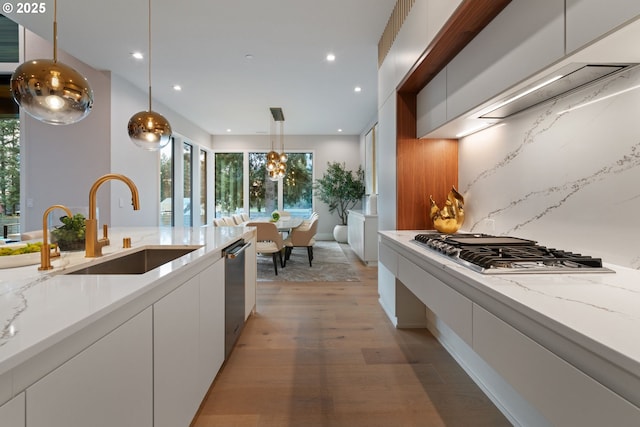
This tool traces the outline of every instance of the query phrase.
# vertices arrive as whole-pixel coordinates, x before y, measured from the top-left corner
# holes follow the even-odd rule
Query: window
[[[215,153],[215,193],[216,217],[229,216],[244,210],[243,184],[244,175],[243,170],[243,153]]]
[[[193,175],[192,171],[193,159],[193,146],[185,141],[183,144],[183,195],[184,199],[183,204],[184,219],[183,224],[185,226],[192,226],[193,223],[192,216],[193,209],[192,208],[193,195],[192,188]]]
[[[313,162],[313,157],[312,153],[288,153],[287,169],[286,176],[282,179],[283,187],[283,209],[290,212],[292,216],[308,217],[312,214],[313,179],[312,170]]]
[[[160,191],[161,195],[160,199],[161,203],[160,214],[160,225],[165,226],[172,226],[174,222],[173,219],[173,205],[172,201],[174,196],[173,185],[174,168],[173,163],[173,153],[174,139],[172,138],[169,144],[162,148],[160,154]]]
[[[286,175],[282,180],[274,181],[268,178],[266,168],[266,153],[255,153],[249,153],[249,175],[250,214],[251,218],[267,217],[275,210],[288,210],[293,216],[308,217],[312,211],[312,197],[313,153],[288,153],[287,170]]]
[[[200,224],[203,225],[207,223],[207,160],[208,158],[206,150],[200,150]]]

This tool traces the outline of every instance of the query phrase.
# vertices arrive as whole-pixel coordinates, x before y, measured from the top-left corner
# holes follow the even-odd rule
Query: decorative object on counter
[[[48,238],[48,234],[47,221],[49,213],[56,209],[61,209],[65,211],[69,217],[66,218],[71,218],[72,214],[70,210],[65,206],[61,205],[52,205],[44,211],[43,216],[42,222],[43,226],[43,237],[41,249],[41,264],[38,270],[48,270],[53,268],[50,261],[50,248],[47,240]]]
[[[58,125],[72,124],[81,120],[90,113],[93,103],[93,92],[86,78],[70,66],[57,61],[57,1],[54,1],[53,42],[53,60],[45,59],[38,59],[25,62],[17,67],[12,75],[10,84],[12,95],[16,103],[35,119],[49,124]]]
[[[271,215],[271,221],[273,222],[277,222],[280,218],[280,213],[278,211],[274,211]]]
[[[270,109],[272,116],[270,130],[271,128],[270,137],[271,149],[267,154],[267,160],[266,167],[269,178],[273,181],[281,179],[286,175],[286,164],[288,157],[284,150],[284,133],[283,129],[284,117],[282,109],[279,107],[271,107]],[[275,142],[276,138],[280,140],[280,153],[276,152]],[[279,126],[275,126],[277,122]]]
[[[107,233],[107,225],[103,225],[103,237],[98,240],[97,233],[98,222],[97,219],[97,205],[96,201],[97,197],[97,192],[101,184],[110,180],[119,180],[125,183],[129,188],[132,194],[132,205],[134,210],[139,210],[139,194],[137,188],[131,179],[121,174],[106,174],[97,179],[91,187],[89,195],[89,218],[85,219],[86,229],[86,238],[85,245],[86,257],[98,257],[102,256],[102,247],[110,244]]]
[[[336,210],[341,222],[334,227],[334,239],[339,242],[343,243],[347,242],[348,237],[347,232],[347,227],[348,211],[354,207],[363,197],[365,193],[364,172],[360,165],[356,171],[346,170],[345,164],[337,162],[328,162],[327,170],[323,174],[322,178],[316,180],[313,187],[316,196],[329,206],[329,212],[332,213]]]
[[[31,243],[13,244],[3,246],[0,249],[0,269],[20,267],[29,265],[38,264],[41,260],[42,242],[35,242]],[[49,244],[50,257],[56,257],[60,255],[57,245],[53,244]]]
[[[435,229],[443,233],[452,234],[458,231],[464,222],[464,197],[458,193],[453,185],[452,188],[448,195],[444,207],[440,210],[430,194],[430,218],[434,225]]]
[[[66,251],[70,251],[83,250],[85,246],[85,235],[86,231],[85,216],[79,212],[74,215],[69,214],[60,218],[62,225],[53,229],[51,232],[52,241],[57,243],[61,250]]]
[[[147,111],[141,111],[133,115],[128,122],[128,134],[131,140],[138,146],[149,151],[157,151],[167,145],[171,139],[172,129],[167,119],[160,114],[152,110],[151,70],[151,0],[148,1],[148,45],[149,49],[148,54],[148,97],[149,107]]]

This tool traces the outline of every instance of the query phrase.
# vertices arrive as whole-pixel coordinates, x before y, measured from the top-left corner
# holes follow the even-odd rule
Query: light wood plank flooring
[[[393,327],[379,305],[377,291],[377,268],[363,266],[346,244],[340,246],[359,271],[361,282],[259,282],[257,312],[248,322],[234,350],[215,381],[191,427],[398,427],[479,426],[495,427],[511,425],[427,330],[400,330]]]

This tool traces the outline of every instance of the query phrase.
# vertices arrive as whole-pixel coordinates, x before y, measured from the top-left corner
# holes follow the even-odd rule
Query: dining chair
[[[214,218],[213,221],[213,225],[216,226],[224,226],[226,225],[225,221],[221,218]]]
[[[306,247],[307,249],[308,258],[310,267],[312,266],[312,261],[314,257],[313,252],[313,246],[315,242],[314,236],[316,235],[319,217],[315,216],[308,224],[304,224],[304,223],[297,227],[292,229],[288,237],[284,242],[285,246],[285,263],[289,258],[294,247]]]
[[[230,226],[236,226],[236,224],[232,217],[224,217],[222,218],[225,223],[225,225]]]
[[[243,220],[243,222],[247,222],[250,221],[250,218],[248,214],[244,212],[243,212],[240,214]]]
[[[275,224],[270,222],[250,222],[246,224],[246,226],[256,227],[257,233],[256,252],[259,254],[271,254],[272,256],[275,273],[278,276],[277,259],[278,256],[282,268],[284,268],[287,260],[283,259],[282,253],[284,248],[284,242]]]
[[[233,219],[236,225],[241,225],[244,221],[241,215],[239,214],[234,214],[233,216],[232,214],[232,219]]]

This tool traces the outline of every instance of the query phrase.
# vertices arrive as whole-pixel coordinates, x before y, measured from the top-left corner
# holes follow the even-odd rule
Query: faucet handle
[[[103,237],[104,239],[108,239],[108,226],[107,224],[103,224]]]

